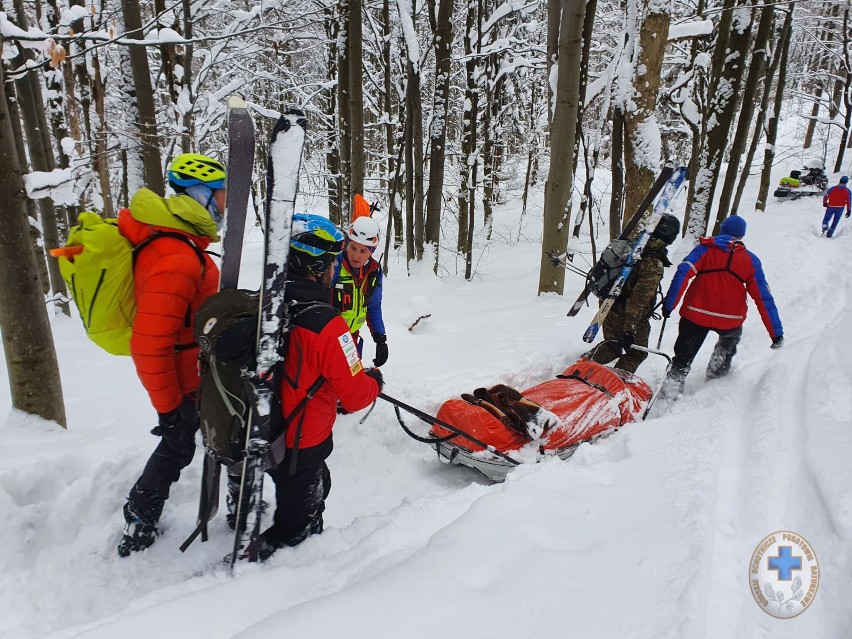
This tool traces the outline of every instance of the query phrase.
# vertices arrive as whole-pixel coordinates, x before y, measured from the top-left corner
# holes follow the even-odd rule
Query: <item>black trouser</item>
[[[276,508],[273,519],[273,525],[263,533],[264,540],[276,546],[295,546],[312,534],[320,534],[323,529],[323,512],[325,508],[325,501],[331,490],[331,476],[325,460],[330,454],[334,445],[330,437],[319,445],[298,450],[295,472],[291,475],[291,461],[292,449],[288,449],[284,459],[280,465],[267,472],[276,486]]]
[[[181,407],[182,420],[171,429],[161,429],[161,439],[145,466],[144,470],[129,494],[130,505],[134,512],[147,523],[153,525],[158,522],[165,501],[168,497],[171,484],[178,481],[181,471],[191,463],[195,452],[195,433],[199,427],[194,398],[188,397],[183,400]]]
[[[680,318],[679,331],[674,347],[674,355],[671,368],[668,377],[678,381],[681,392],[686,377],[690,371],[692,362],[699,351],[708,333],[712,331],[718,334],[719,338],[716,344],[706,371],[707,378],[712,379],[724,376],[730,371],[732,361],[742,334],[742,326],[730,329],[718,329],[701,326],[685,318]]]

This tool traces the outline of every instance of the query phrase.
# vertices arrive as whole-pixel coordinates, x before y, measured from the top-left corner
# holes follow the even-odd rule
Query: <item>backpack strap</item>
[[[203,281],[206,275],[206,267],[205,252],[200,249],[196,244],[185,235],[178,233],[166,231],[156,231],[132,248],[132,261],[134,270],[139,253],[147,246],[159,238],[166,237],[179,240],[187,244],[194,251],[200,262],[201,268],[201,280]],[[187,308],[185,320],[185,326],[189,328],[192,324],[192,315],[191,306]],[[193,349],[197,344],[193,343],[191,344],[177,344],[175,350],[177,351]]]
[[[730,247],[727,262],[724,268],[703,270],[698,272],[695,277],[712,273],[716,273],[725,272],[729,273],[745,285],[748,282],[730,268],[734,254],[734,249],[735,245],[743,245],[743,243],[735,240]]]
[[[202,270],[202,280],[206,273],[206,261],[204,257],[205,253],[191,240],[185,235],[180,233],[165,231],[156,231],[150,235],[141,242],[132,248],[132,256],[134,269],[139,254],[144,248],[157,239],[167,237],[179,240],[191,247],[199,259]]]

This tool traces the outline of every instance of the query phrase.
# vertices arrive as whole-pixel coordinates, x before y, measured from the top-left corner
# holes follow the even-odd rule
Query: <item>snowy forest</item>
[[[820,197],[852,170],[852,6],[849,0],[299,0],[0,0],[0,331],[5,358],[0,376],[0,635],[22,639],[169,637],[575,637],[598,639],[809,637],[848,639],[852,634],[852,465],[852,344],[845,337],[852,328],[852,218],[827,234]],[[299,108],[307,123],[295,211],[321,215],[347,230],[358,193],[374,206],[383,283],[384,340],[364,347],[364,368],[383,345],[384,400],[353,413],[337,410],[324,531],[256,563],[239,560],[226,575],[221,559],[237,546],[221,507],[205,542],[178,549],[197,523],[204,443],[196,436],[194,457],[167,495],[155,544],[120,555],[128,492],[150,453],[161,423],[131,358],[110,355],[87,339],[85,323],[55,257],[84,212],[117,219],[141,188],[170,197],[169,168],[179,154],[198,153],[229,162],[229,99],[243,99],[257,134],[238,284],[245,289],[262,285],[270,137],[280,115]],[[649,207],[643,201],[666,167],[688,167],[688,179],[665,206],[679,224],[659,290],[664,294],[682,260],[727,220],[749,226],[742,242],[760,258],[784,331],[774,336],[753,293],[730,375],[705,379],[713,335],[703,346],[677,400],[646,419],[645,404],[630,418],[571,447],[569,460],[537,455],[534,442],[510,452],[521,460],[496,483],[446,456],[427,437],[435,422],[394,411],[404,401],[430,418],[460,395],[498,383],[520,389],[555,382],[588,355],[583,336],[598,307],[593,297],[575,316],[565,316],[605,247]],[[805,586],[751,589],[750,556],[771,531],[792,531],[808,540],[819,559],[819,579]],[[680,325],[676,315],[650,315],[652,355],[630,379],[655,398],[668,374]],[[275,503],[275,486],[270,479],[253,497]],[[785,620],[782,605],[802,613]]]
[[[565,272],[547,254],[565,255],[570,237],[590,236],[593,263],[599,222],[606,217],[609,238],[618,235],[624,213],[635,210],[664,160],[689,166],[691,176],[684,233],[697,239],[735,210],[766,208],[782,103],[809,117],[802,144],[839,170],[848,146],[852,106],[849,6],[842,2],[737,2],[584,1],[364,2],[245,3],[205,1],[96,3],[5,0],[0,22],[3,49],[2,199],[9,203],[4,223],[4,260],[0,275],[0,313],[16,407],[64,422],[46,313],[70,311],[56,261],[45,257],[45,250],[61,246],[79,211],[94,210],[111,217],[141,185],[163,194],[165,168],[176,153],[194,151],[224,158],[226,101],[229,94],[243,95],[257,119],[259,143],[251,196],[257,211],[264,198],[265,138],[277,114],[290,105],[302,108],[311,121],[301,206],[326,213],[337,223],[347,220],[353,193],[362,193],[386,212],[389,250],[403,253],[405,262],[429,260],[438,275],[460,272],[474,277],[478,233],[489,242],[493,207],[505,202],[510,182],[520,184],[523,216],[531,190],[541,183],[544,193],[539,292],[563,293]],[[756,201],[742,201],[747,176],[762,175]],[[607,210],[602,210],[603,190],[593,178],[606,172]],[[826,158],[831,137],[838,137],[836,157]]]

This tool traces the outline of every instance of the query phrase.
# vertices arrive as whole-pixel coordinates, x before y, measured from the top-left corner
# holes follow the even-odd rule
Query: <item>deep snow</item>
[[[359,414],[341,417],[336,427],[326,532],[295,549],[282,550],[264,565],[239,566],[235,578],[210,568],[230,549],[231,536],[221,515],[211,526],[211,540],[181,554],[177,548],[194,526],[200,475],[200,454],[173,490],[161,521],[165,534],[150,550],[122,560],[116,554],[123,500],[156,442],[148,433],[155,416],[128,360],[107,356],[86,340],[77,321],[56,318],[54,325],[69,420],[69,431],[10,410],[4,370],[0,372],[0,410],[7,415],[0,435],[0,636],[21,639],[32,637],[206,637],[457,637],[724,638],[805,637],[840,639],[852,636],[848,594],[852,589],[852,375],[850,367],[852,220],[843,220],[836,239],[819,238],[819,199],[772,202],[766,214],[748,214],[747,244],[762,260],[785,326],[786,346],[776,353],[752,305],[731,376],[708,384],[702,380],[713,338],[698,356],[683,397],[666,416],[630,426],[592,445],[583,445],[569,462],[554,461],[513,471],[504,484],[492,485],[468,469],[441,465],[430,448],[405,436],[388,405],[381,401],[362,425]],[[419,264],[406,279],[404,263],[391,261],[384,302],[390,358],[384,369],[387,393],[434,414],[443,400],[498,381],[523,389],[553,376],[586,350],[580,336],[593,315],[591,308],[570,319],[564,315],[583,281],[568,273],[565,297],[536,296],[541,218],[528,212],[521,243],[493,240],[478,258],[474,282],[452,275],[439,279]],[[814,545],[823,574],[814,604],[798,618],[780,621],[760,611],[749,592],[747,569],[752,550],[765,535],[780,528],[797,531]],[[518,238],[518,201],[497,210],[494,236]],[[259,236],[255,228],[248,234],[246,286],[259,280]],[[664,372],[664,362],[648,360],[638,372],[656,386]],[[670,320],[662,345],[670,352],[677,330]],[[433,315],[409,332],[406,324],[425,309]],[[675,263],[691,248],[685,240],[674,246]]]

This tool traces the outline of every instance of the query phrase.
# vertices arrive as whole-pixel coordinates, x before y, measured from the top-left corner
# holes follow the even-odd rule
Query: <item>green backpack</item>
[[[116,219],[104,218],[93,212],[82,212],[78,218],[78,224],[71,229],[65,247],[50,250],[51,255],[58,258],[60,271],[80,314],[87,336],[100,347],[113,355],[130,355],[130,340],[136,307],[133,272],[135,258],[141,249],[153,240],[164,236],[182,240],[192,247],[198,255],[202,265],[202,278],[205,265],[203,253],[191,240],[179,233],[155,232],[135,247],[120,233]]]

